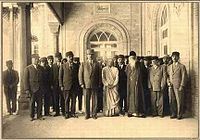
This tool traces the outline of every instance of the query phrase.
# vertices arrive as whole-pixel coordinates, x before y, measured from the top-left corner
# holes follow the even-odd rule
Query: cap
[[[73,52],[71,51],[67,51],[69,52],[66,52],[65,56],[66,54],[66,57],[70,56],[74,56]]]

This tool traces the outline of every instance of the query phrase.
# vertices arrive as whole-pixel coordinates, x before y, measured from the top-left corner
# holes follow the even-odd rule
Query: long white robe
[[[118,92],[118,83],[119,79],[118,74],[119,72],[117,68],[115,67],[109,67],[107,66],[103,68],[102,73],[102,81],[104,85],[104,115],[107,116],[113,116],[118,115],[120,110],[119,105],[119,100],[120,100]]]

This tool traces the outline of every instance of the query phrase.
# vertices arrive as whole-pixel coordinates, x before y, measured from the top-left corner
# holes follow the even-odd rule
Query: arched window
[[[165,6],[162,12],[161,21],[161,26],[162,26],[167,23],[168,18],[167,11],[167,7]]]
[[[160,19],[160,38],[159,36],[160,40],[160,55],[165,55],[169,53],[169,46],[168,39],[169,33],[168,24],[169,20],[168,13],[168,9],[166,5],[165,5],[162,11]]]
[[[113,34],[108,31],[101,31],[103,30],[94,32],[92,36],[91,36],[89,41],[90,43],[89,47],[95,50],[95,52],[98,58],[99,57],[108,57],[106,58],[113,57],[115,54],[116,56],[117,50],[116,51],[117,45],[117,38]]]

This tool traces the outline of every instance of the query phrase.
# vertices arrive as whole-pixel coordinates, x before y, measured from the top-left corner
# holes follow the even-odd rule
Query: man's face
[[[87,54],[87,59],[89,60],[93,60],[94,58],[94,54]]]
[[[164,57],[163,59],[163,63],[166,64],[168,63],[168,61],[167,57]]]
[[[152,60],[152,64],[153,66],[157,66],[158,64],[158,60]]]
[[[113,67],[113,60],[112,59],[108,59],[107,61],[107,65],[111,67],[112,65]]]
[[[179,58],[177,55],[173,55],[172,58],[173,63],[174,62],[178,62]]]
[[[46,62],[43,61],[43,63],[42,61],[40,65],[43,67],[46,65]]]
[[[11,63],[7,65],[7,67],[10,71],[13,67],[13,64]]]
[[[56,62],[61,62],[61,58],[59,57],[55,57],[55,62],[58,63]]]
[[[123,58],[118,58],[117,60],[118,64],[123,64],[124,61]]]
[[[39,63],[39,58],[32,58],[32,64],[38,65]]]
[[[147,66],[148,66],[148,61],[146,60],[144,60],[144,65]]]
[[[49,65],[52,65],[53,63],[53,59],[49,59],[47,60]]]
[[[70,55],[68,56],[67,57],[67,61],[71,63],[73,62],[73,57],[74,56]]]

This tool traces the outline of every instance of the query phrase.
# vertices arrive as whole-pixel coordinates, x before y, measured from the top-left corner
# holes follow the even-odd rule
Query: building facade
[[[32,53],[37,53],[41,56],[45,56],[53,54],[57,51],[61,52],[64,55],[66,51],[73,51],[76,57],[80,57],[81,61],[86,60],[86,49],[93,48],[98,57],[108,58],[120,54],[128,55],[130,51],[134,50],[139,56],[156,55],[160,57],[167,54],[171,55],[172,51],[179,51],[181,55],[181,62],[186,66],[188,74],[188,81],[185,100],[186,104],[186,111],[196,117],[198,116],[198,97],[199,99],[198,66],[199,62],[198,55],[199,9],[199,3],[127,3],[129,2],[118,3],[114,2],[110,3],[72,3],[53,3],[33,4],[31,8],[31,29],[32,43],[31,45]],[[6,32],[4,39],[9,41],[10,38],[6,38]],[[20,44],[14,48],[20,49]],[[5,61],[8,58],[4,58]],[[6,44],[4,46],[5,49]]]

